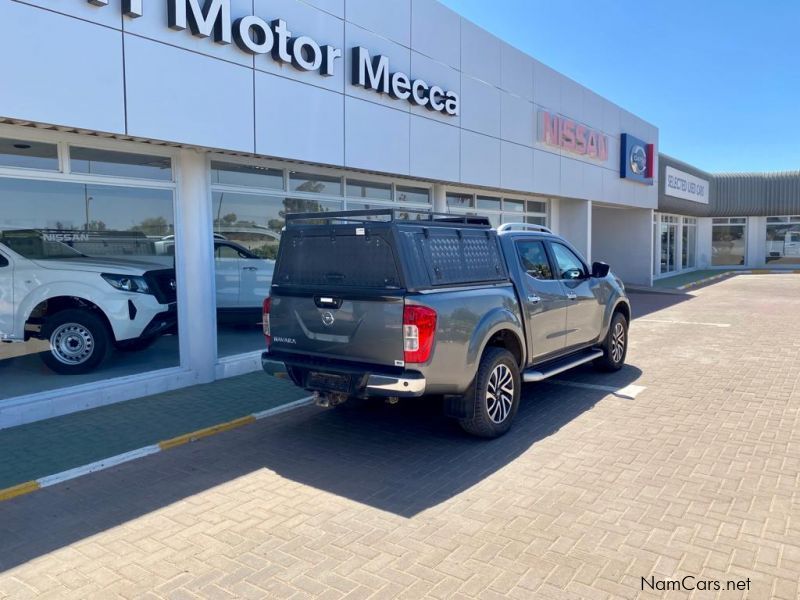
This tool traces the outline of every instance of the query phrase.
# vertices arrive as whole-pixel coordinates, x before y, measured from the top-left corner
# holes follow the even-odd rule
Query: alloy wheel
[[[493,423],[500,424],[508,417],[513,404],[514,394],[514,380],[510,369],[505,364],[500,364],[495,367],[490,376],[487,383],[486,402],[488,414]]]
[[[625,346],[625,330],[624,326],[621,322],[617,322],[614,327],[611,338],[611,357],[614,363],[618,363],[621,361],[624,354]]]

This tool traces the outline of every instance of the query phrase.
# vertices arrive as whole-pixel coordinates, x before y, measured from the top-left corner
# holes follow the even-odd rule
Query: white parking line
[[[551,379],[544,382],[567,386],[589,389],[604,391],[608,392],[618,397],[626,399],[635,399],[637,395],[646,389],[646,387],[632,384],[619,388],[620,387],[607,386],[577,382],[562,380],[557,380]]]
[[[730,327],[732,325],[728,323],[695,322],[691,321],[668,320],[656,319],[639,318],[634,321],[639,322],[664,323],[669,324],[691,325],[710,326],[722,328]]]

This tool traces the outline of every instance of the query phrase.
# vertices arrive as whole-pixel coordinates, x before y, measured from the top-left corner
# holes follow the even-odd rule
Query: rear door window
[[[554,279],[554,274],[546,253],[543,241],[521,241],[516,244],[518,253],[523,269],[529,275],[540,280],[550,280]]]

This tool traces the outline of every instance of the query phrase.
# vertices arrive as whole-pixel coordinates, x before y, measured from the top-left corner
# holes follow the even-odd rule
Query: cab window
[[[528,275],[541,280],[550,280],[554,279],[552,270],[545,250],[544,243],[540,241],[523,241],[517,243],[517,248],[522,266]]]
[[[5,267],[6,267],[9,265],[9,261],[1,254],[0,255],[0,268]]]
[[[586,277],[586,271],[582,260],[571,250],[562,244],[558,243],[552,243],[551,246],[559,275],[559,279],[566,280],[582,279]]]
[[[230,246],[224,245],[218,245],[215,250],[215,255],[216,259],[236,259],[240,258],[240,253],[234,248]]]

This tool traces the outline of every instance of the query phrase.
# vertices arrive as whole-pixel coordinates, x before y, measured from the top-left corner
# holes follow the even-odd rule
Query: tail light
[[[425,306],[407,305],[404,307],[403,324],[404,358],[405,363],[423,363],[427,361],[431,352],[435,336],[437,316],[435,310]]]
[[[270,349],[272,339],[270,325],[271,297],[267,297],[263,302],[263,316],[262,320],[263,332],[265,337],[267,349]]]

